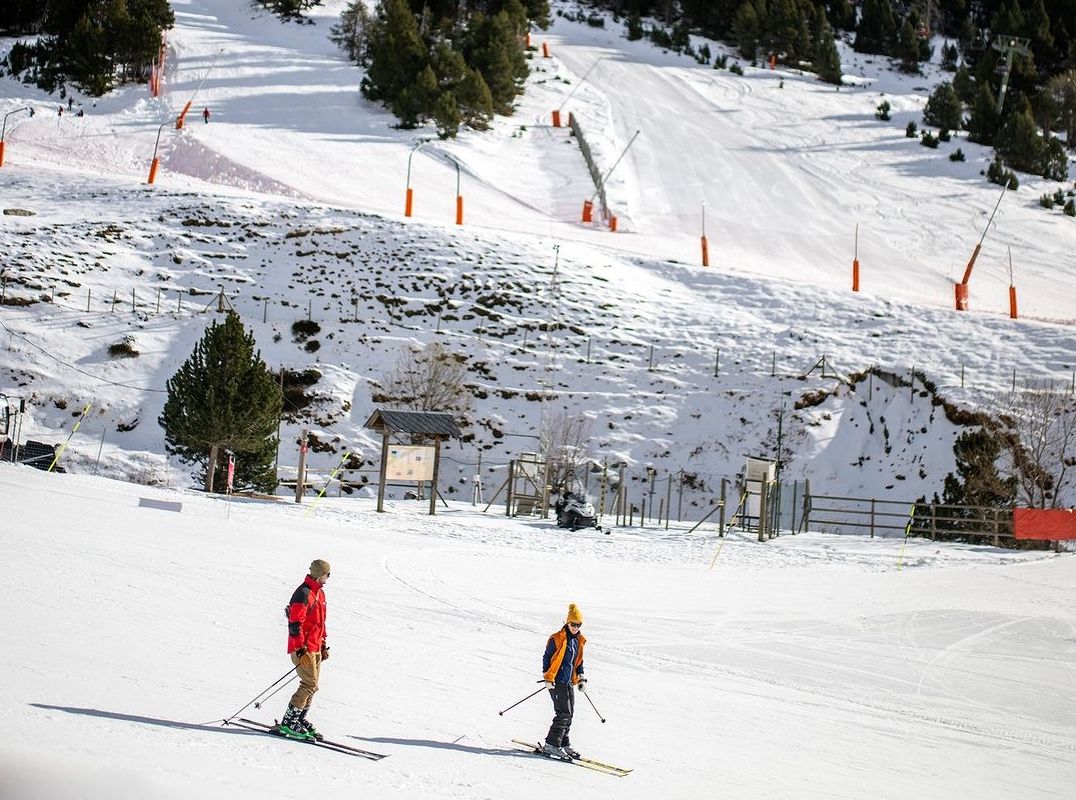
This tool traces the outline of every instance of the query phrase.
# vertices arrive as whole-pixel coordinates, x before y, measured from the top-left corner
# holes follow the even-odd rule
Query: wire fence
[[[320,348],[321,322],[326,323],[326,335],[350,324],[360,324],[381,333],[435,337],[477,348],[501,345],[512,353],[546,361],[546,369],[555,370],[558,364],[575,363],[601,367],[607,373],[645,372],[682,379],[752,377],[801,378],[809,375],[846,381],[854,373],[871,380],[874,374],[895,376],[898,382],[914,391],[928,383],[937,387],[971,389],[1006,387],[1015,392],[1031,380],[1046,381],[1056,389],[1076,395],[1076,369],[1049,372],[1031,369],[1027,363],[1007,367],[992,361],[990,367],[868,364],[840,364],[832,355],[824,353],[808,358],[776,349],[731,348],[709,343],[705,335],[690,335],[653,341],[637,336],[611,334],[607,325],[595,331],[582,326],[498,310],[497,315],[465,321],[445,298],[412,298],[395,306],[388,297],[380,308],[367,306],[360,311],[359,304],[370,299],[357,297],[325,300],[322,296],[283,298],[253,297],[247,300],[261,310],[260,315],[246,307],[244,321],[271,325],[282,322],[292,325],[292,337],[312,354]],[[0,311],[42,303],[76,314],[104,319],[129,316],[143,320],[160,315],[179,320],[232,309],[239,296],[219,286],[214,290],[175,287],[105,292],[86,289],[85,302],[55,285],[37,289],[36,297],[10,293],[7,280],[0,282]],[[495,391],[536,391],[536,386],[513,387],[474,378],[471,385]]]

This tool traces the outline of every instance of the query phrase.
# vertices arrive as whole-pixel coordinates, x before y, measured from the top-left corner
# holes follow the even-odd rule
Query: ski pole
[[[223,720],[223,724],[227,724],[233,719],[257,701],[264,695],[283,681],[295,672],[296,667],[292,667],[291,669],[271,684],[265,689],[260,692],[249,702],[231,716]]]
[[[589,696],[589,693],[583,688],[582,692],[599,718],[602,723],[606,723],[606,719],[602,716]]]
[[[290,678],[271,693],[253,704],[256,709],[260,709],[265,702],[280,691],[288,686],[299,675],[295,674],[290,677]]]
[[[543,686],[534,692],[528,695],[519,701],[515,703],[507,708],[498,713],[503,716],[506,712],[519,705],[527,700],[543,691],[546,688]],[[543,683],[545,681],[538,681]]]

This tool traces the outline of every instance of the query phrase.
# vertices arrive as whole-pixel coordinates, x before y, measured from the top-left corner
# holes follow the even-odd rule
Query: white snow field
[[[1070,798],[1076,775],[1076,559],[1061,555],[911,541],[803,534],[760,544],[735,533],[721,546],[712,526],[700,530],[564,533],[550,522],[509,520],[458,504],[430,519],[415,504],[399,503],[378,515],[369,501],[329,499],[316,506],[207,498],[199,494],[0,465],[4,518],[0,536],[8,587],[0,710],[11,732],[0,747],[0,796],[5,800],[88,798],[520,798],[894,798]],[[284,607],[313,557],[331,561],[328,628],[332,652],[310,715],[328,737],[389,755],[378,763],[219,725],[286,670]],[[542,694],[499,717],[498,712],[536,689],[545,638],[562,623],[568,602],[578,603],[585,617],[586,669],[603,725],[584,698],[578,698],[571,740],[586,755],[635,769],[627,778],[607,776],[514,751],[509,739],[543,737],[553,710]],[[287,689],[247,715],[270,722],[286,706]],[[139,507],[140,498],[182,503],[181,513]]]
[[[315,413],[285,422],[281,464],[294,465],[299,428],[311,427],[334,451],[314,454],[312,466],[328,475],[345,447],[370,458],[378,444],[363,428],[376,387],[403,347],[438,341],[467,358],[476,395],[470,442],[453,446],[449,490],[467,491],[479,456],[495,470],[529,446],[548,409],[592,419],[594,457],[627,460],[634,481],[647,465],[696,473],[708,486],[695,501],[708,504],[720,479],[742,470],[744,453],[773,453],[782,403],[789,478],[811,477],[817,491],[908,500],[940,491],[956,433],[927,394],[877,382],[850,389],[810,368],[824,356],[846,376],[876,366],[903,379],[919,369],[951,403],[993,408],[1025,380],[1075,381],[1076,223],[1037,207],[1038,194],[1062,185],[1028,179],[1004,200],[971,282],[971,312],[953,312],[951,276],[959,277],[999,193],[978,174],[989,152],[961,139],[932,152],[902,134],[940,72],[909,79],[846,50],[849,86],[840,93],[799,72],[747,68],[742,78],[616,35],[558,18],[546,34],[553,58],[538,58],[516,114],[451,142],[427,141],[411,158],[415,218],[402,217],[409,154],[432,130],[396,131],[391,116],[357,95],[361,72],[325,38],[342,1],[314,10],[315,25],[282,24],[265,13],[223,0],[176,2],[165,96],[149,100],[144,87],[127,87],[95,102],[79,96],[88,116],[15,115],[0,181],[3,207],[28,208],[34,217],[0,216],[0,247],[7,297],[34,304],[0,309],[0,389],[32,400],[23,438],[60,442],[87,402],[92,412],[67,450],[67,468],[173,485],[187,474],[164,458],[159,416],[165,381],[187,357],[211,316],[200,312],[222,284],[273,368],[320,370]],[[578,116],[600,164],[610,169],[636,129],[640,135],[608,180],[610,202],[621,221],[618,233],[577,222],[593,186],[574,140],[548,122],[558,105]],[[1,79],[0,110],[58,103],[22,83]],[[293,340],[289,326],[309,313],[323,328],[315,355]],[[854,223],[859,221],[863,292],[849,292]],[[1008,246],[1016,269],[1022,319],[1008,319]],[[703,200],[707,209],[712,267],[697,266]],[[163,164],[154,187],[144,185],[158,130]],[[456,173],[459,162],[466,223],[453,225]],[[894,106],[894,120],[880,124],[872,114],[883,90]],[[140,357],[113,359],[107,349],[128,336]],[[830,392],[823,405],[792,412],[803,393]],[[191,98],[194,110],[180,133],[170,123]],[[945,154],[959,143],[970,161],[953,165]],[[541,331],[549,324],[573,327],[553,335]],[[489,492],[504,472],[484,475]],[[555,263],[559,292],[549,291]],[[196,112],[212,108],[208,126]]]

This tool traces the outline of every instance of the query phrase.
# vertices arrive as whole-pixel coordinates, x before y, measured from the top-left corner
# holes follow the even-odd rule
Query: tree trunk
[[[218,454],[218,444],[211,444],[205,480],[205,491],[208,493],[214,493],[214,482],[217,458]]]

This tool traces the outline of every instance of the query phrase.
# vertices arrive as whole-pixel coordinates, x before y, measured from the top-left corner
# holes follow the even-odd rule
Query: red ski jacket
[[[323,589],[316,579],[308,575],[294,593],[287,609],[288,631],[287,652],[291,653],[301,647],[305,647],[307,651],[314,652],[320,651],[326,639],[326,601]]]

